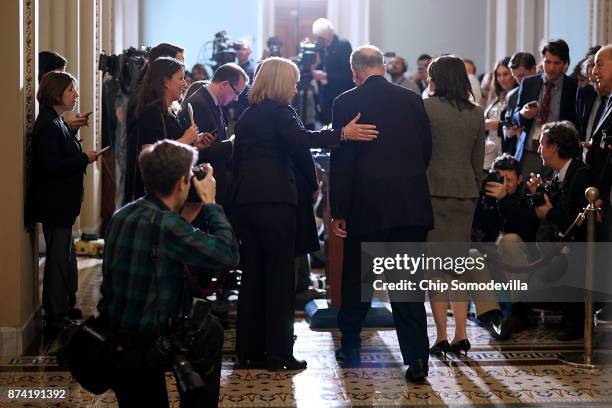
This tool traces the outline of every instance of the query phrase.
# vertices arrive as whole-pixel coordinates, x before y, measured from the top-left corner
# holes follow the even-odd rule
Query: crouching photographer
[[[101,292],[102,297],[98,305],[100,315],[96,323],[113,330],[115,349],[109,386],[115,392],[120,407],[168,407],[165,371],[172,368],[181,398],[181,407],[216,407],[218,402],[223,338],[223,328],[209,313],[207,301],[192,298],[189,289],[189,280],[185,274],[185,265],[213,270],[235,267],[239,260],[238,249],[231,227],[222,210],[215,202],[215,182],[210,165],[204,169],[207,174],[193,174],[192,167],[197,159],[197,150],[189,146],[165,139],[143,150],[139,157],[139,164],[147,195],[123,207],[113,215],[106,235]],[[202,202],[186,214],[185,202],[192,183]],[[199,211],[203,212],[206,223],[206,232],[193,227],[189,222]]]
[[[508,154],[503,154],[495,159],[491,170],[484,179],[474,221],[474,232],[480,242],[496,242],[496,253],[502,262],[506,262],[518,266],[526,265],[539,255],[534,244],[539,221],[529,199],[529,191],[522,178],[520,162]],[[510,292],[512,303],[512,317],[508,318],[504,316],[498,304],[487,312],[477,317],[483,323],[490,323],[489,329],[492,336],[498,340],[508,340],[514,332],[520,331],[526,327],[526,319],[516,319],[517,312],[524,309],[524,305],[519,302],[518,292]],[[500,279],[507,280],[515,278],[509,273]],[[477,298],[473,300],[479,308],[477,303],[483,299]],[[482,280],[491,279],[483,276]]]
[[[482,241],[493,242],[509,234],[514,234],[524,242],[534,242],[536,238],[536,233],[539,224],[539,220],[529,200],[529,191],[521,176],[520,163],[514,157],[507,154],[503,154],[494,160],[492,170],[483,182],[483,190],[479,204],[480,220],[479,229]]]

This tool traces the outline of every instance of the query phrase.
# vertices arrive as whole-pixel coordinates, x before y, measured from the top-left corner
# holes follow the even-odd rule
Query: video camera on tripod
[[[312,79],[311,68],[317,61],[317,55],[322,48],[322,44],[318,42],[313,42],[307,38],[299,43],[299,49],[297,57],[297,64],[299,68],[300,72],[300,82],[308,83]]]
[[[132,90],[147,59],[150,47],[141,50],[131,47],[119,55],[114,54],[110,55],[105,54],[104,52],[100,54],[98,68],[104,74],[109,74],[112,79],[119,85],[121,92],[127,95]]]
[[[238,42],[231,42],[229,36],[226,31],[217,32],[213,41],[213,53],[211,59],[214,63],[213,70],[217,68],[217,67],[226,63],[231,63],[236,61],[236,52],[242,48],[242,43]]]

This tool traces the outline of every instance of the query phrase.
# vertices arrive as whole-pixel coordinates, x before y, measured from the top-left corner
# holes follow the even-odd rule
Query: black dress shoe
[[[268,356],[267,362],[267,366],[269,371],[287,370],[301,370],[307,368],[307,362],[304,360],[299,360],[292,356]]]
[[[73,320],[78,320],[82,318],[82,311],[79,309],[75,307],[74,307],[70,309],[67,314],[68,318],[72,319]]]
[[[53,335],[58,334],[65,329],[75,326],[76,323],[67,317],[63,318],[57,319],[47,319],[45,323],[44,329],[47,334]]]
[[[430,348],[429,353],[430,355],[437,356],[446,355],[446,354],[449,350],[449,346],[450,346],[447,340],[442,340]]]
[[[360,348],[342,348],[342,347],[335,350],[335,357],[337,361],[341,363],[354,365],[360,363]]]
[[[405,378],[409,381],[413,383],[420,383],[424,382],[428,374],[428,364],[426,360],[421,359],[417,359],[412,362],[407,369],[405,374]]]
[[[497,340],[507,340],[511,338],[514,332],[515,333],[523,332],[526,328],[526,324],[522,318],[516,317],[509,318],[504,318],[499,325],[499,329],[495,329],[498,335]]]
[[[477,316],[478,320],[483,323],[490,324],[488,329],[492,337],[498,340],[506,340],[510,338],[512,334],[511,327],[501,311],[497,309],[493,309],[481,315]]]
[[[584,331],[579,329],[565,329],[555,338],[559,341],[570,341],[577,340],[583,337],[584,335]]]
[[[482,314],[477,316],[477,319],[482,323],[492,323],[495,321],[500,321],[503,317],[503,313],[498,309],[494,309],[486,312]]]
[[[454,353],[458,355],[465,354],[463,355],[467,356],[467,353],[471,347],[471,345],[468,339],[464,339],[449,345],[449,352]]]
[[[267,368],[267,364],[268,362],[266,354],[262,352],[246,352],[248,353],[238,354],[238,366],[241,368]]]

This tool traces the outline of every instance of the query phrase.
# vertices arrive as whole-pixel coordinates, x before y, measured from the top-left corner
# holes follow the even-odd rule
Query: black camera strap
[[[159,293],[158,271],[159,265],[159,246],[161,231],[160,227],[161,219],[161,212],[156,211],[151,222],[153,229],[153,235],[150,255],[153,261],[154,265],[153,271],[154,275],[155,300],[157,328],[158,335],[161,335],[162,327],[160,316]]]

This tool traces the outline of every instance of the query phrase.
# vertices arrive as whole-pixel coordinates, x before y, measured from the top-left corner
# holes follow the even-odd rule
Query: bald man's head
[[[612,94],[612,44],[608,44],[600,49],[595,56],[595,65],[592,73],[596,80],[600,94],[604,95],[608,95]]]
[[[374,45],[365,45],[357,48],[353,51],[350,57],[350,63],[353,74],[353,79],[356,85],[359,86],[371,75],[384,75],[385,73],[384,57],[382,51]]]

